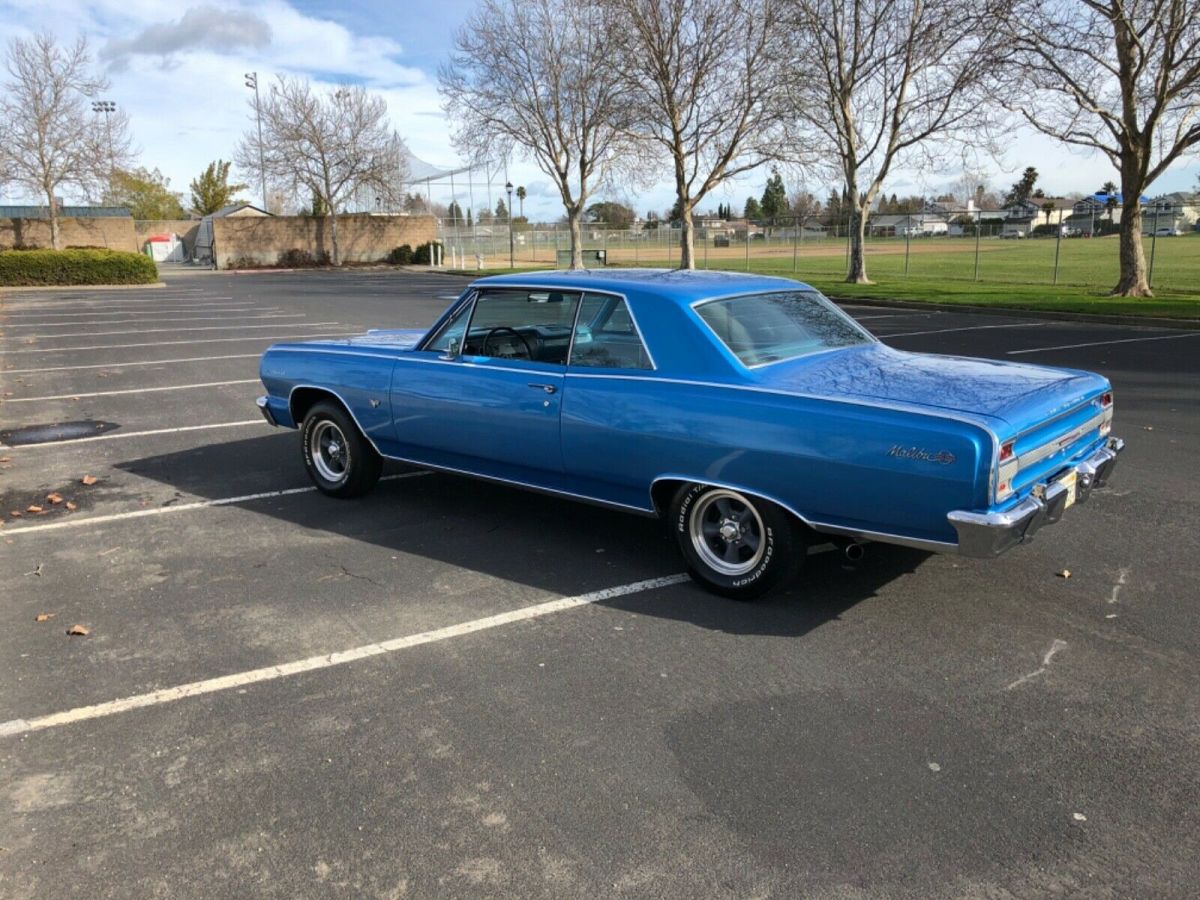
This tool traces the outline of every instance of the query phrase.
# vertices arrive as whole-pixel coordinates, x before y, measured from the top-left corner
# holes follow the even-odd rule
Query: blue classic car
[[[694,578],[713,591],[739,599],[757,596],[788,578],[812,543],[838,542],[849,556],[860,556],[862,542],[879,541],[977,557],[995,556],[1030,537],[1107,482],[1124,443],[1110,434],[1113,393],[1107,379],[1088,372],[905,352],[884,345],[811,287],[790,280],[720,272],[617,270],[542,273],[484,278],[473,283],[428,331],[378,331],[352,338],[275,344],[262,356],[260,410],[271,424],[301,429],[303,462],[317,488],[335,498],[356,496],[373,487],[387,458],[666,518]]]

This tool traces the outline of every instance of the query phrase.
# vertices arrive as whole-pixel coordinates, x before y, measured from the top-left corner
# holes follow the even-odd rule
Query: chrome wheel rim
[[[320,476],[327,481],[336,483],[346,479],[350,462],[349,452],[344,434],[333,421],[324,420],[314,425],[309,438],[309,454],[315,468]]]
[[[765,528],[760,515],[748,499],[734,491],[717,488],[705,494],[696,501],[689,518],[689,534],[694,548],[704,564],[716,571],[729,576],[740,576],[753,571],[761,562],[766,550]]]

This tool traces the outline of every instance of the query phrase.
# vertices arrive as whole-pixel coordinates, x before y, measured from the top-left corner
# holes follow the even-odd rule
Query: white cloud
[[[132,55],[155,55],[167,57],[185,50],[201,49],[226,54],[246,48],[262,48],[271,43],[272,29],[264,19],[252,12],[206,5],[189,8],[178,21],[152,24],[132,38],[110,40],[100,52],[99,57],[122,69]]]

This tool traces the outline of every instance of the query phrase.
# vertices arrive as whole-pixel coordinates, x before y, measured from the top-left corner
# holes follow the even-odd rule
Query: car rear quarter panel
[[[568,374],[562,413],[563,450],[568,472],[580,479],[580,487],[597,493],[601,484],[645,504],[647,487],[658,478],[674,478],[731,485],[777,500],[811,523],[903,535],[924,540],[952,542],[957,538],[945,518],[948,510],[986,507],[993,445],[991,434],[978,424],[888,408],[650,377]],[[938,462],[893,452],[893,448],[922,450],[952,461]]]

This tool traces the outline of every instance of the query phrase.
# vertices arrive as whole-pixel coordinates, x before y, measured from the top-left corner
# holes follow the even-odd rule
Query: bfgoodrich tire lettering
[[[790,578],[803,560],[806,549],[801,528],[790,513],[775,504],[735,490],[693,483],[682,486],[673,499],[670,509],[671,526],[692,578],[714,593],[740,600],[756,599]]]
[[[370,490],[378,480],[382,469],[382,460],[358,429],[353,420],[339,404],[323,400],[312,407],[303,423],[301,448],[306,471],[317,488],[328,496],[346,498],[358,496]]]

